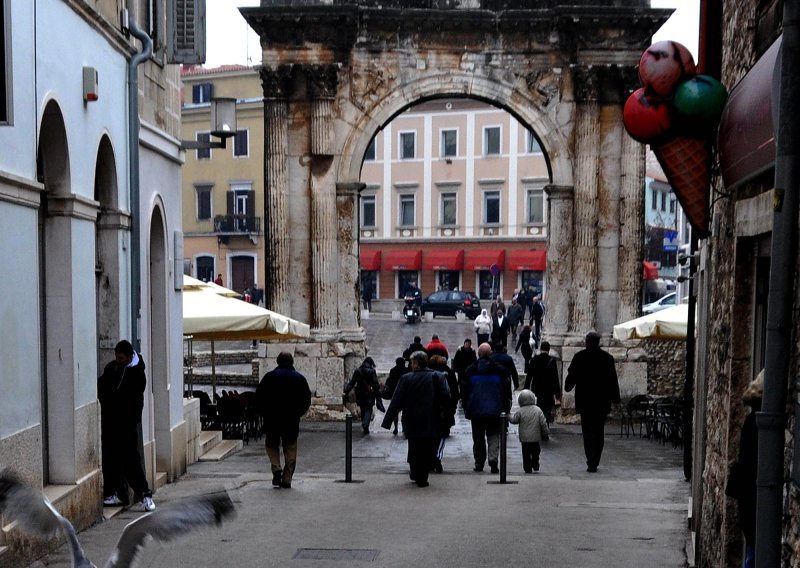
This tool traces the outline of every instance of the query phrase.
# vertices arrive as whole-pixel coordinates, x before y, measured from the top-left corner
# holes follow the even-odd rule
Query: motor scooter
[[[411,324],[419,322],[421,318],[421,314],[420,307],[417,305],[415,296],[411,295],[406,295],[404,299],[405,303],[403,314],[407,322]]]

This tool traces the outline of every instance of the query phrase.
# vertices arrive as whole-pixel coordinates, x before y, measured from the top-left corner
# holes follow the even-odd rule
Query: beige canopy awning
[[[678,304],[678,305],[643,316],[614,326],[613,331],[614,338],[619,340],[636,339],[664,339],[681,340],[686,338],[687,331],[688,311],[688,304]]]
[[[223,287],[206,283],[188,276],[184,276],[183,287],[183,335],[191,335],[194,340],[256,340],[306,338],[310,333],[310,327],[306,324],[283,315],[237,299],[238,293]]]

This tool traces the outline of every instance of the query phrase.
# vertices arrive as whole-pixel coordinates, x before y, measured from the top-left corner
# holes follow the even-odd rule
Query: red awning
[[[388,251],[383,258],[383,268],[387,270],[420,270],[422,267],[422,250],[396,250],[394,251]]]
[[[512,250],[509,254],[509,270],[525,271],[546,271],[546,250]]]
[[[643,261],[643,280],[655,280],[659,277],[657,264],[655,262],[647,261]]]
[[[464,250],[454,250],[440,249],[430,251],[425,254],[424,268],[427,270],[453,270],[458,271],[463,270],[464,264]]]
[[[381,262],[381,250],[361,250],[359,256],[361,270],[373,271],[380,270]]]
[[[475,250],[467,252],[466,268],[472,270],[489,270],[494,263],[502,270],[505,264],[505,250],[489,249],[483,249],[481,250]]]

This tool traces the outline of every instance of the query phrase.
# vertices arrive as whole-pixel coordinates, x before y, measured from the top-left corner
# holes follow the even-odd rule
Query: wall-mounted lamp
[[[228,97],[216,97],[211,99],[210,108],[211,136],[221,139],[217,141],[210,140],[206,141],[188,140],[190,141],[181,141],[181,149],[185,150],[196,149],[225,148],[227,139],[235,135],[237,129],[236,120],[236,99]]]

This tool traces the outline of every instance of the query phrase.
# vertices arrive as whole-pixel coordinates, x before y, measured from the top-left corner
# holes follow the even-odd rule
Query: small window
[[[495,224],[500,223],[500,191],[486,191],[484,194],[484,223],[489,224]]]
[[[657,210],[658,195],[658,191],[655,189],[651,189],[651,209],[653,210]]]
[[[234,143],[233,152],[235,157],[247,157],[249,154],[249,135],[248,130],[237,130],[234,136]]]
[[[671,196],[669,204],[669,212],[674,214],[676,211],[676,201],[674,197],[675,196]]]
[[[533,131],[528,130],[527,135],[527,152],[530,154],[543,154],[541,146]]]
[[[457,193],[443,193],[441,196],[441,225],[456,225],[456,218]]]
[[[376,197],[374,196],[361,196],[361,227],[376,227]]]
[[[441,130],[441,157],[453,157],[457,155],[457,130]]]
[[[484,130],[484,155],[498,155],[501,153],[500,134],[500,126],[496,127],[486,127]]]
[[[210,220],[212,217],[212,186],[208,185],[196,185],[197,209],[197,220]]]
[[[372,161],[376,160],[376,141],[374,137],[370,142],[366,150],[364,157],[364,161]]]
[[[415,132],[404,132],[400,134],[400,159],[415,159]]]
[[[530,189],[527,191],[528,213],[528,223],[533,223],[540,224],[544,222],[544,193],[542,189]]]
[[[410,227],[415,225],[415,199],[414,195],[400,195],[400,217],[399,222],[400,226]]]
[[[667,208],[666,204],[667,200],[667,196],[666,192],[662,192],[661,195],[661,206],[660,208],[662,212],[666,212]]]
[[[215,258],[212,256],[200,256],[196,258],[196,278],[205,282],[213,281],[215,268]]]
[[[213,96],[213,84],[209,83],[201,83],[192,86],[192,102],[196,104],[206,103],[210,103],[211,99]]]
[[[198,148],[196,151],[196,160],[206,160],[211,159],[211,148],[205,147],[207,148]],[[210,141],[210,133],[206,132],[198,132],[196,135],[197,142],[204,144],[208,144]]]

